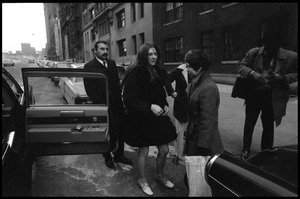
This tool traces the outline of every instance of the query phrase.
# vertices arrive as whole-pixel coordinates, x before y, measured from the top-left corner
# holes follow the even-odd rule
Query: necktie
[[[106,67],[107,67],[106,62],[107,61],[103,61],[103,65]]]

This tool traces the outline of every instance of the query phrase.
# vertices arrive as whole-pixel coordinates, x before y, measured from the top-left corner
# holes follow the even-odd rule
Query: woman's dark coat
[[[149,146],[154,146],[166,144],[175,140],[177,136],[175,128],[173,124],[170,120],[169,116],[156,116],[151,110],[151,104],[157,104],[163,109],[165,105],[169,106],[166,100],[166,93],[164,89],[164,81],[158,81],[152,84],[150,81],[151,76],[146,67],[142,66],[136,66],[131,72],[127,74],[124,80],[125,82],[124,87],[123,98],[124,104],[127,109],[127,113],[124,138],[126,143],[129,145],[138,147]]]

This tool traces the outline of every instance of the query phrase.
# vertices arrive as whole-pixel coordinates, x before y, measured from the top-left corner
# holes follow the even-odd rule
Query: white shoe
[[[156,174],[155,176],[156,180],[162,184],[166,187],[171,189],[174,188],[174,184],[168,179],[165,177],[163,177],[159,178]]]
[[[138,182],[140,187],[144,193],[151,196],[152,194],[153,196],[153,193],[150,187],[149,186],[149,185],[146,180],[138,179]]]

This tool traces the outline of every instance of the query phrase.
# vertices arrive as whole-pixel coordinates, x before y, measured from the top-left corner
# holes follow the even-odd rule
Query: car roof
[[[84,68],[82,67],[86,64],[84,63],[73,63],[71,64],[72,68]]]
[[[298,185],[297,175],[296,175],[298,168],[297,162],[298,160],[298,145],[290,145],[288,146],[280,146],[276,147],[272,148],[274,149],[261,151],[261,152],[246,160],[246,162],[256,166],[257,167],[275,175],[295,185]]]

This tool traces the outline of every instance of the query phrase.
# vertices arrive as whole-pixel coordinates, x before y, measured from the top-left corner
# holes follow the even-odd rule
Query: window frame
[[[165,23],[171,23],[175,21],[182,20],[183,18],[183,3],[181,2],[178,2],[174,3],[166,3],[165,6]]]
[[[165,39],[165,62],[171,63],[172,62],[182,62],[183,58],[183,45],[184,39],[183,41],[183,36],[177,36],[179,37],[174,37]]]
[[[123,57],[127,56],[126,44],[126,40],[125,38],[123,39],[117,41],[117,42],[119,54],[119,57]]]
[[[214,60],[215,56],[214,49],[214,34],[213,30],[207,30],[209,31],[205,31],[201,33],[201,43],[200,45],[201,47],[205,52],[211,60]],[[207,39],[204,38],[207,36]]]
[[[224,27],[223,32],[223,43],[224,47],[223,54],[223,60],[226,61],[235,61],[239,60],[242,55],[241,51],[242,47],[242,43],[241,39],[243,26],[242,24],[238,24],[236,25]]]
[[[122,9],[118,12],[116,13],[117,23],[117,27],[118,29],[122,28],[126,26],[125,19],[126,18],[125,15],[125,10],[124,8]]]

